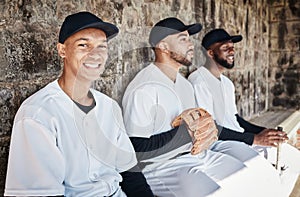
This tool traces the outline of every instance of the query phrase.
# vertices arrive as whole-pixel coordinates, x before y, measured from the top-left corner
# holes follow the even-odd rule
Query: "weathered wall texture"
[[[274,1],[270,9],[270,61],[268,73],[268,77],[270,86],[270,94],[269,98],[270,106],[278,107],[295,108],[299,109],[300,105],[300,0],[279,0],[278,1]]]
[[[292,107],[299,107],[299,40],[300,28],[299,3],[295,0],[288,0],[274,1],[270,8],[267,0],[123,0],[88,0],[84,1],[72,0],[0,0],[0,137],[0,194],[4,186],[10,135],[14,116],[21,102],[30,95],[58,76],[61,70],[60,60],[57,55],[56,48],[59,27],[66,15],[77,11],[88,10],[106,20],[116,24],[120,29],[120,34],[110,42],[110,57],[105,74],[95,83],[94,87],[111,96],[119,102],[127,84],[137,72],[153,59],[147,40],[150,27],[160,19],[170,16],[176,16],[187,23],[201,22],[204,27],[200,34],[194,36],[197,54],[194,65],[201,65],[203,61],[199,47],[201,39],[206,32],[216,27],[223,27],[233,34],[243,34],[244,40],[236,45],[236,68],[227,73],[236,85],[238,109],[242,115],[249,117],[273,106]]]

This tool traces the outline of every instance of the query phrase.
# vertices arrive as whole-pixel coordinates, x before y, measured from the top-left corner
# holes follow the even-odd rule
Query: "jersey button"
[[[93,176],[95,179],[99,177],[98,176],[97,173],[94,173]]]

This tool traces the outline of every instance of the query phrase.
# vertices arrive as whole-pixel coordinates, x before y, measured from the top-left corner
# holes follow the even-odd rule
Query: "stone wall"
[[[268,72],[268,76],[270,87],[269,105],[275,107],[293,108],[300,109],[300,4],[299,0],[276,0],[278,1],[273,1],[270,7],[270,57],[270,62]]]
[[[15,113],[23,100],[46,84],[59,76],[61,69],[61,62],[57,55],[56,45],[59,28],[65,16],[73,12],[86,10],[91,11],[105,20],[116,24],[120,29],[120,34],[110,42],[110,56],[105,73],[101,77],[93,86],[120,102],[125,88],[134,75],[149,62],[153,60],[153,55],[147,41],[150,27],[160,19],[170,16],[175,16],[187,23],[199,22],[203,24],[203,30],[193,38],[196,46],[195,66],[203,64],[203,60],[200,50],[200,40],[206,32],[216,27],[222,27],[226,29],[232,34],[243,34],[244,40],[236,45],[236,68],[227,73],[234,82],[236,86],[238,109],[243,116],[250,117],[274,106],[291,107],[299,107],[299,11],[299,5],[296,1],[289,0],[289,4],[283,0],[269,5],[266,0],[123,0],[87,0],[83,1],[71,0],[0,0],[0,7],[0,107],[0,194],[4,186],[7,160],[11,130]],[[184,69],[183,74],[191,70]],[[277,13],[281,13],[280,18]]]

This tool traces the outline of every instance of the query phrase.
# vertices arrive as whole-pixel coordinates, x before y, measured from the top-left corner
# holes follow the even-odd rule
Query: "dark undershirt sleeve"
[[[244,142],[249,145],[252,145],[253,143],[255,134],[257,134],[266,128],[259,126],[255,125],[245,120],[240,116],[237,114],[235,115],[239,124],[244,130],[244,132],[243,133],[236,131],[217,125],[220,135],[219,136],[219,140],[234,140]]]
[[[263,127],[253,124],[248,121],[247,121],[237,114],[235,115],[239,124],[242,128],[244,128],[245,131],[244,132],[248,133],[252,133],[257,134],[261,132],[261,131],[265,129],[265,127]]]
[[[121,187],[124,192],[127,196],[128,197],[142,197],[140,196],[147,197],[152,197],[154,196],[149,185],[148,184],[143,174],[139,168],[137,167],[139,166],[136,166],[134,167],[128,171],[127,171],[120,173],[123,179],[123,180],[120,184]]]
[[[249,145],[253,145],[254,135],[253,133],[247,133],[245,132],[243,133],[226,128],[221,126],[217,125],[218,130],[220,134],[218,139],[221,140],[231,140],[244,142]]]
[[[155,157],[164,154],[182,146],[188,143],[191,143],[192,140],[185,126],[180,126],[160,134],[154,135],[149,138],[134,137],[130,137],[130,139],[135,149],[138,161],[139,161]]]

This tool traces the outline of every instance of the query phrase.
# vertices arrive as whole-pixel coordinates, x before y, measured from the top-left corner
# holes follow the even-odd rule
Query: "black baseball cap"
[[[107,39],[110,39],[117,35],[119,31],[119,29],[114,25],[113,24],[102,21],[100,18],[89,12],[80,12],[73,14],[66,17],[61,27],[59,34],[59,43],[64,43],[67,38],[81,30],[88,28],[97,28],[105,32]]]
[[[149,38],[149,42],[152,47],[155,47],[156,44],[163,39],[169,35],[170,35],[185,31],[187,30],[190,36],[191,35],[195,34],[201,31],[202,27],[203,26],[199,23],[192,24],[190,25],[186,25],[181,21],[178,19],[174,17],[170,17],[165,19],[164,19],[155,24],[153,28],[151,29]]]
[[[212,30],[206,34],[203,38],[202,42],[202,46],[207,50],[208,50],[210,46],[216,43],[221,42],[227,41],[231,40],[234,43],[239,42],[241,41],[243,37],[240,35],[234,35],[232,36],[228,34],[225,30],[220,28],[221,29],[216,29]]]

